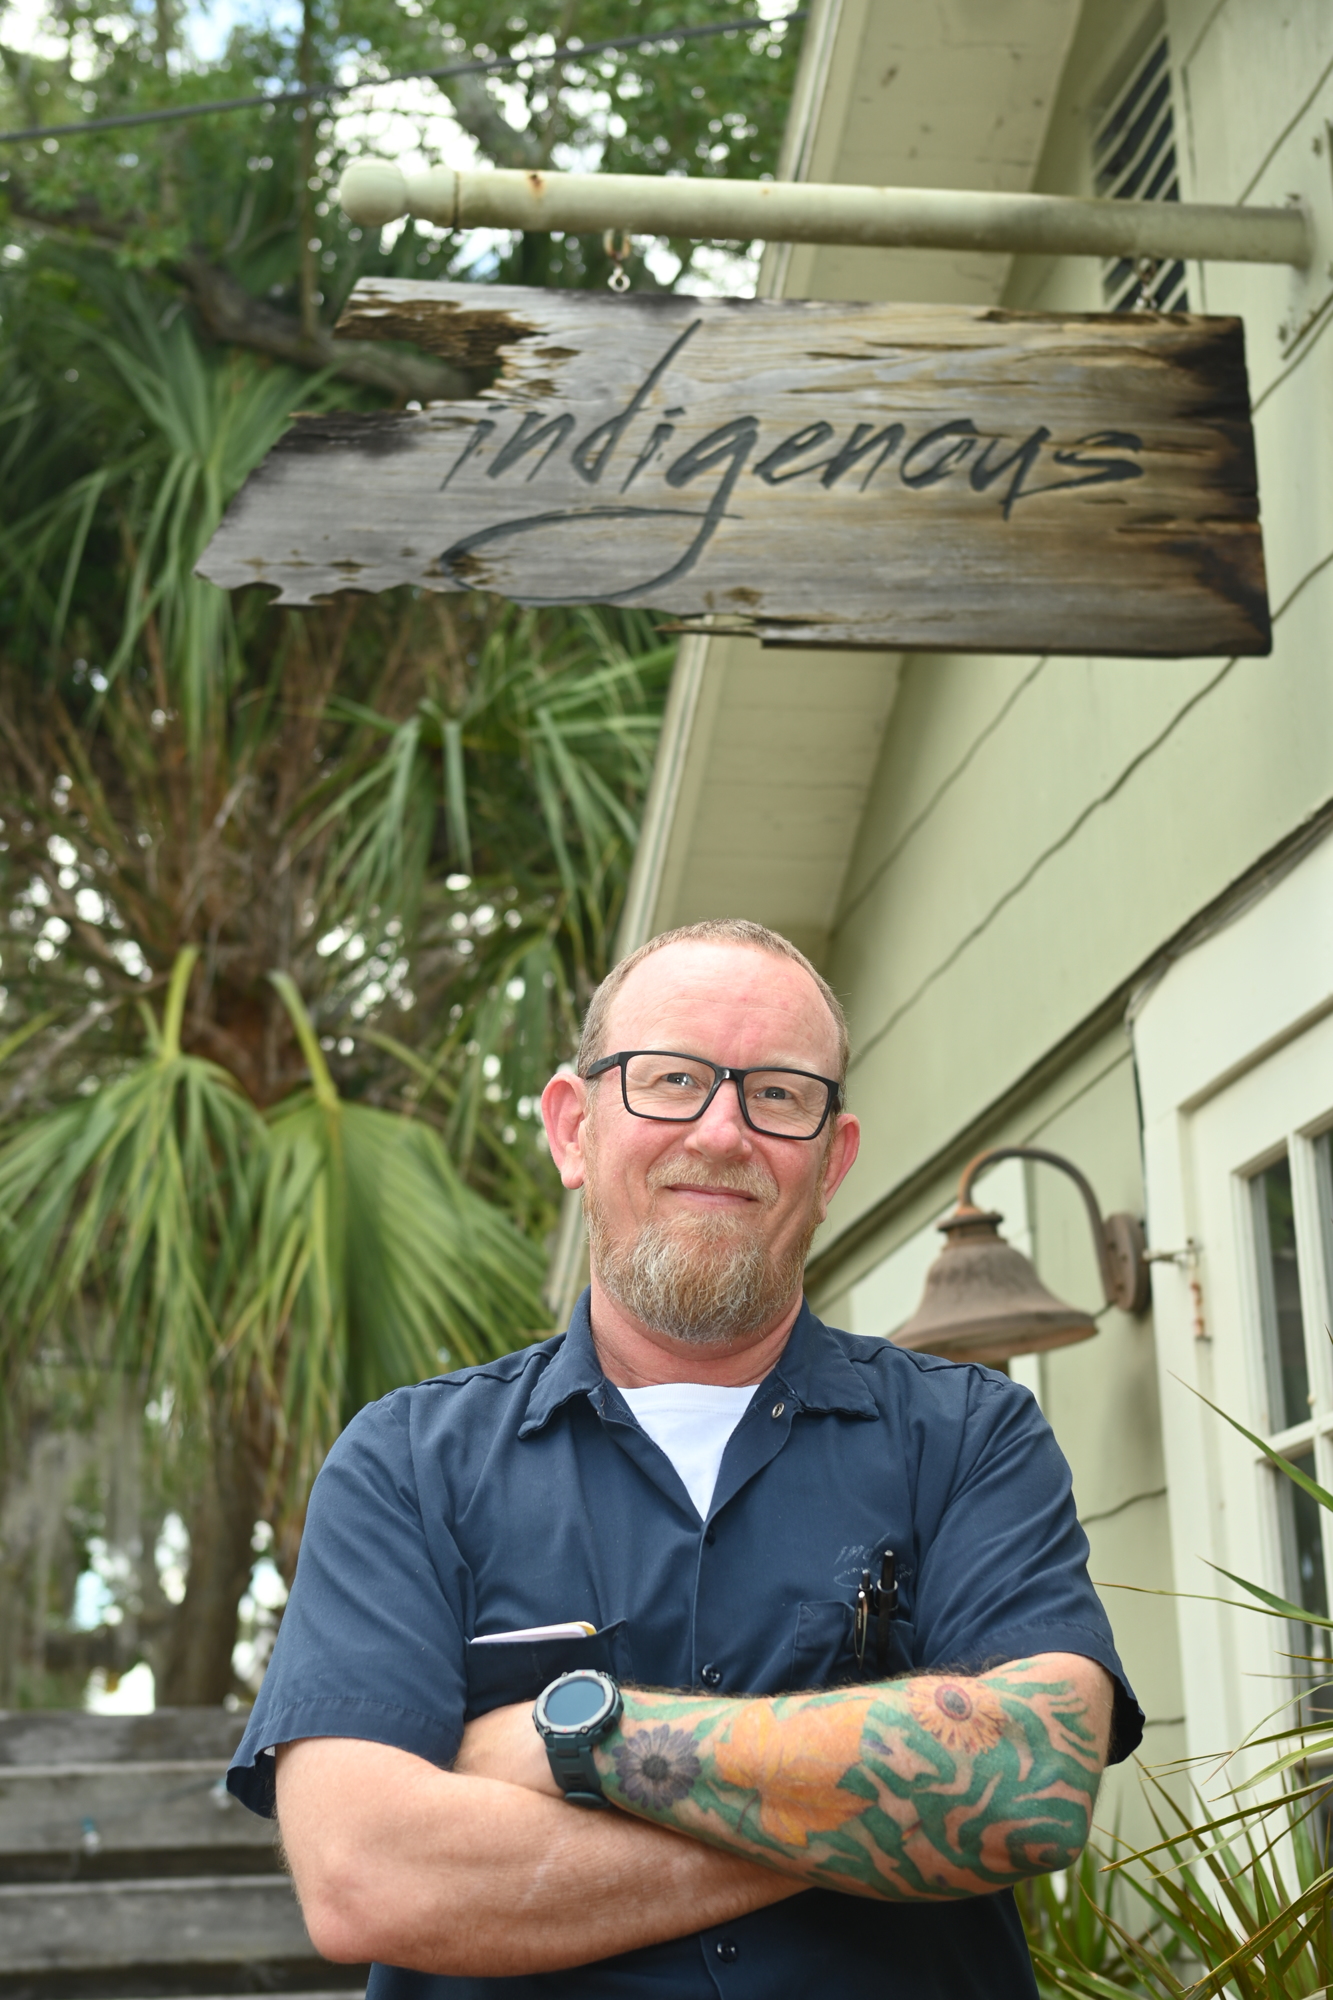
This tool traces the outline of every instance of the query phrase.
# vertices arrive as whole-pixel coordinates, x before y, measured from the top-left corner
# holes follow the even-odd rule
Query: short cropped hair
[[[578,1074],[585,1077],[589,1067],[608,1052],[602,1047],[611,1003],[631,973],[646,959],[666,947],[683,943],[714,943],[733,944],[787,958],[802,967],[814,981],[832,1017],[836,1030],[838,1054],[837,1077],[840,1084],[845,1083],[849,1059],[849,1040],[846,1016],[835,992],[810,961],[793,943],[770,929],[745,919],[711,919],[666,931],[654,937],[619,961],[596,988],[588,1008],[576,1060]]]

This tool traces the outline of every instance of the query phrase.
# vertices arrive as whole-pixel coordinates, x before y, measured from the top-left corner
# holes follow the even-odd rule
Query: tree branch
[[[549,167],[546,148],[530,129],[521,130],[510,125],[491,96],[483,80],[477,77],[460,77],[449,80],[445,87],[458,121],[492,163],[499,167],[539,170]]]
[[[344,379],[407,399],[470,399],[477,387],[471,375],[423,354],[398,353],[377,343],[338,340],[323,326],[307,337],[298,320],[255,298],[225,270],[194,254],[180,261],[174,272],[186,289],[204,327],[215,340],[261,352],[291,365],[311,370],[330,369]]]
[[[206,332],[217,342],[249,349],[310,372],[328,369],[343,379],[404,400],[467,400],[476,393],[474,377],[431,356],[398,351],[376,342],[335,340],[330,330],[321,326],[308,336],[297,319],[252,296],[232,274],[195,250],[161,269],[184,288]],[[10,214],[33,228],[59,236],[91,237],[100,248],[119,248],[129,232],[127,225],[107,216],[93,199],[85,197],[57,215],[36,206],[21,185],[11,180],[6,189]]]

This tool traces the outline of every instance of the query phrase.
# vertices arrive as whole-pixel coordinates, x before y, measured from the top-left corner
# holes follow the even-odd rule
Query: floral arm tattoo
[[[1019,1661],[979,1678],[941,1675],[826,1692],[738,1700],[624,1690],[624,1716],[595,1752],[606,1796],[629,1812],[825,1887],[888,1900],[939,1900],[984,1894],[1071,1863],[1086,1843],[1103,1760],[1088,1705],[1073,1682],[1049,1677],[1046,1662]]]

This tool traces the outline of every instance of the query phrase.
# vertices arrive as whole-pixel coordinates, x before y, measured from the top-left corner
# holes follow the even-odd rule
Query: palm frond
[[[311,1065],[312,1089],[276,1107],[269,1117],[249,1294],[236,1318],[235,1359],[243,1372],[260,1369],[283,1405],[291,1479],[303,1486],[352,1410],[406,1381],[504,1353],[540,1326],[543,1261],[535,1246],[490,1204],[464,1184],[438,1134],[424,1122],[339,1098],[302,1003],[289,979],[279,982]]]
[[[113,1328],[115,1363],[145,1385],[171,1382],[187,1407],[202,1408],[210,1392],[227,1298],[247,1254],[249,1158],[264,1128],[225,1070],[180,1050],[181,1009],[196,953],[186,950],[177,960],[164,1018],[145,1057],[89,1096],[30,1121],[0,1151],[0,1322],[8,1331],[8,1368],[20,1367],[38,1341],[51,1335],[59,1342],[84,1298],[102,1302]]]

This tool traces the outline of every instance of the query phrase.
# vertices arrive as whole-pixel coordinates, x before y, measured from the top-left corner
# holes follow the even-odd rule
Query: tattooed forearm
[[[890,1900],[940,1899],[985,1893],[1072,1862],[1086,1842],[1105,1750],[1110,1680],[1096,1664],[1069,1656],[1044,1656],[974,1678],[937,1676],[821,1693],[735,1700],[626,1691],[623,1720],[596,1752],[605,1791],[623,1809],[818,1884]]]

